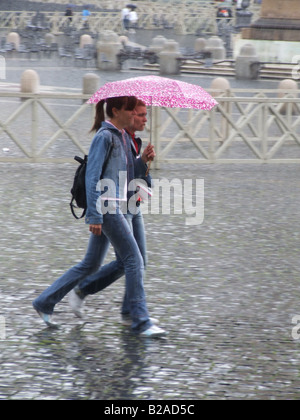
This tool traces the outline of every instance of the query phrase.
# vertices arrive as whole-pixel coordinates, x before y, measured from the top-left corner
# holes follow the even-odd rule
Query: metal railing
[[[195,33],[199,28],[205,33],[215,34],[217,29],[215,20],[208,9],[205,13],[201,13],[200,17],[196,17],[194,12],[191,13],[186,10],[179,13],[178,11],[171,13],[164,6],[157,11],[153,10],[139,14],[138,27],[146,30],[161,29],[167,26],[174,29],[177,34],[184,34]],[[111,30],[119,34],[124,32],[122,24],[120,11],[111,11],[95,12],[84,22],[80,12],[74,12],[71,24],[68,18],[61,13],[57,12],[41,12],[40,15],[44,16],[37,27],[40,31],[44,29],[54,34],[58,34],[71,29],[79,31],[84,29],[96,34],[106,30]],[[17,30],[21,31],[27,28],[35,29],[32,23],[36,15],[36,12],[21,12],[18,14],[15,12],[0,12],[0,28],[13,31]]]
[[[217,95],[219,105],[211,111],[203,111],[184,109],[153,108],[151,112],[152,140],[155,146],[157,157],[152,167],[159,168],[162,163],[190,164],[211,163],[283,163],[288,162],[300,163],[300,90],[291,94],[277,90],[255,91],[233,90]],[[89,131],[93,121],[94,107],[85,103],[89,96],[78,94],[61,94],[57,93],[23,94],[15,92],[0,92],[0,162],[71,162],[76,153],[87,154],[92,137]],[[146,143],[149,138],[149,126],[142,136]],[[286,94],[283,98],[278,98],[279,93]],[[216,92],[212,92],[216,97]]]
[[[216,12],[216,8],[220,3],[205,0],[191,1],[181,1],[168,0],[164,1],[138,1],[138,27],[145,29],[159,29],[167,27],[171,27],[179,34],[192,34],[199,33],[208,35],[217,33]],[[120,34],[123,32],[121,17],[121,9],[123,6],[119,1],[111,1],[101,2],[102,11],[91,10],[91,15],[87,21],[83,21],[81,12],[74,11],[71,24],[68,17],[64,16],[64,12],[39,12],[39,18],[40,24],[36,26],[41,30],[43,27],[55,34],[63,32],[69,26],[78,31],[86,27],[86,23],[88,23],[88,30],[97,34],[104,30],[112,30]],[[24,11],[0,11],[0,29],[9,31],[22,30],[30,26],[37,14],[36,12]],[[260,9],[258,5],[252,3],[251,10],[254,14],[252,19],[256,18]],[[234,23],[235,15],[235,9],[233,5],[233,16],[232,20]]]
[[[0,161],[25,162],[68,162],[73,160],[73,153],[87,153],[91,137],[89,132],[93,119],[93,108],[85,103],[89,96],[78,94],[66,94],[48,93],[34,94],[11,92],[0,92],[0,107],[1,111],[0,126]]]
[[[261,92],[249,97],[233,96],[232,90],[228,96],[218,97],[219,106],[210,111],[178,110],[164,109],[158,117],[160,122],[156,123],[157,131],[153,136],[156,141],[156,168],[162,163],[183,163],[187,164],[212,163],[269,163],[300,162],[300,98],[292,98],[287,94],[285,98],[269,97]],[[176,134],[172,139],[168,138],[171,131]],[[181,143],[185,143],[181,147],[177,145]],[[272,94],[276,91],[268,91]]]

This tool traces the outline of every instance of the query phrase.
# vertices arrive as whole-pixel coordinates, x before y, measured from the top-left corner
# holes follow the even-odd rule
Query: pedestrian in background
[[[135,29],[137,28],[138,18],[137,12],[135,11],[135,7],[131,7],[131,9],[129,13],[129,24],[130,28]]]
[[[130,10],[127,6],[123,8],[121,12],[121,17],[124,30],[129,30],[129,22],[130,24],[129,17]]]
[[[88,20],[91,14],[91,13],[88,7],[86,6],[85,5],[82,11],[82,17],[83,23],[83,27],[87,29],[89,26]]]
[[[68,21],[71,23],[72,22],[73,12],[71,7],[69,5],[66,9],[65,14],[66,17],[68,17]]]

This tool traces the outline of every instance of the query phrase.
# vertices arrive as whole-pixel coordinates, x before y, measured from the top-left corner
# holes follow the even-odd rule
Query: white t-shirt
[[[126,7],[122,9],[121,14],[122,20],[126,19],[124,18],[127,17],[128,19],[130,12],[130,10]]]
[[[136,23],[138,21],[138,17],[136,12],[134,11],[130,11],[129,15],[129,19],[131,23]]]

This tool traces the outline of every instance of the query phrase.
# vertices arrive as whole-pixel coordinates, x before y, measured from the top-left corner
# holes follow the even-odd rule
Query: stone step
[[[224,63],[220,64],[216,64],[211,67],[207,67],[201,63],[189,62],[182,65],[181,69],[181,73],[188,74],[200,74],[221,76],[228,77],[235,77],[235,69],[233,64]],[[262,64],[259,77],[262,79],[288,79],[293,78],[292,72],[295,64],[269,64]],[[147,63],[142,67],[131,67],[132,70],[159,72],[159,64],[151,64]]]

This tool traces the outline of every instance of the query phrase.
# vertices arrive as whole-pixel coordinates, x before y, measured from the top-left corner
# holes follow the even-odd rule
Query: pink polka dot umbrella
[[[206,110],[210,110],[219,103],[214,98],[200,86],[173,79],[157,76],[150,75],[146,76],[136,77],[123,80],[106,83],[88,100],[88,103],[97,103],[102,100],[112,97],[125,96],[135,96],[139,99],[145,102],[146,105],[151,106],[175,108],[189,108]]]

